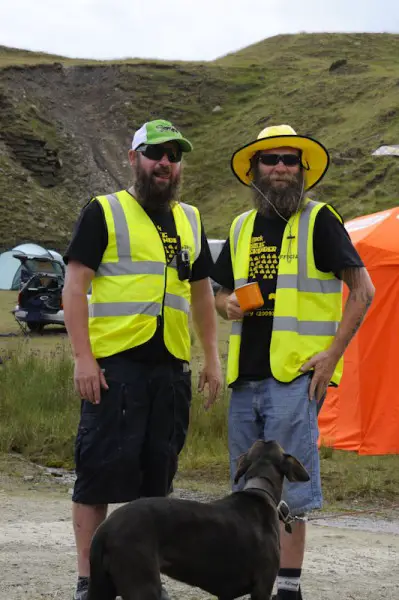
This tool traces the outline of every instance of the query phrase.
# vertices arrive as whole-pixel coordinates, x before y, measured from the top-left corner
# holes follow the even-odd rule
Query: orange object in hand
[[[239,287],[235,289],[235,293],[239,304],[242,311],[245,312],[258,308],[264,305],[264,301],[258,282],[251,282]]]

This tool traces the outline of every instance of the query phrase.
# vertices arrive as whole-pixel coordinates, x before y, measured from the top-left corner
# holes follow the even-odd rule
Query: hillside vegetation
[[[370,154],[382,144],[399,144],[399,34],[302,34],[277,36],[209,63],[146,61],[135,59],[117,62],[84,61],[0,47],[0,249],[27,240],[47,244],[62,251],[67,243],[81,206],[93,195],[116,190],[129,185],[130,177],[127,155],[132,133],[147,119],[162,117],[172,120],[194,144],[195,151],[188,157],[185,165],[183,200],[200,206],[208,235],[212,237],[225,237],[233,215],[250,206],[250,195],[231,173],[230,158],[233,150],[255,138],[265,125],[289,123],[300,133],[316,137],[330,149],[332,161],[329,172],[315,191],[317,199],[332,202],[346,218],[380,210],[398,204],[399,159],[392,157],[375,157]]]

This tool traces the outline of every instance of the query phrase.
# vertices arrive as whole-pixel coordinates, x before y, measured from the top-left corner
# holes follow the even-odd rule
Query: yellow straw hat
[[[259,151],[264,150],[268,150],[281,147],[292,147],[301,151],[301,160],[305,175],[305,190],[308,190],[316,185],[322,178],[328,169],[329,163],[329,154],[325,147],[319,142],[307,136],[299,136],[290,125],[280,125],[267,127],[259,133],[257,140],[253,141],[237,150],[233,155],[231,159],[231,168],[238,179],[244,184],[249,186],[253,178],[251,158]]]

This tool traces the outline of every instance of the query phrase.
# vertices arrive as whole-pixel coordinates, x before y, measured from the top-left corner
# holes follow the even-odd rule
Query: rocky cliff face
[[[242,86],[233,78],[229,81],[224,79],[225,68],[210,69],[199,64],[191,70],[181,67],[142,63],[138,65],[82,66],[42,65],[27,67],[11,67],[0,70],[0,188],[1,232],[0,248],[28,239],[61,247],[66,243],[81,206],[92,196],[125,187],[131,182],[127,154],[133,131],[148,119],[161,117],[172,119],[188,135],[212,113],[212,109],[228,94],[239,94]]]
[[[58,57],[0,50],[0,250],[25,241],[34,241],[64,251],[80,209],[93,196],[123,188],[130,184],[130,169],[127,158],[133,132],[147,120],[160,117],[172,120],[194,142],[194,152],[185,158],[183,200],[200,206],[208,235],[212,237],[226,237],[232,217],[250,206],[248,190],[237,182],[230,170],[230,157],[234,150],[256,138],[261,128],[274,123],[289,123],[300,133],[320,139],[331,152],[331,165],[327,175],[315,191],[319,199],[331,202],[347,217],[384,209],[398,203],[397,188],[399,161],[391,157],[375,157],[371,154],[379,145],[399,143],[398,95],[399,69],[398,36],[370,34],[306,34],[295,36],[278,36],[211,63],[173,63],[141,61],[81,64]]]

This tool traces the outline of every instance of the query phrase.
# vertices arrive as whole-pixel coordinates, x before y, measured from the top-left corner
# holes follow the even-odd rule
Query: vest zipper
[[[164,309],[166,292],[167,284],[167,273],[166,254],[165,250],[164,248],[165,256],[165,270],[164,287],[163,298],[162,300],[161,313],[158,317],[159,323],[162,328],[162,333],[163,335],[164,323]]]
[[[120,433],[118,449],[121,453],[124,449],[125,443],[126,421],[126,385],[122,383],[121,390],[122,399],[121,403],[120,426]]]
[[[165,261],[165,268],[164,287],[162,303],[161,308],[161,314],[157,316],[157,323],[158,321],[157,327],[158,329],[158,326],[162,327],[162,338],[163,340],[164,326],[164,309],[166,292],[167,284],[167,257],[165,247],[160,233],[157,227],[156,226],[156,231],[157,231],[164,251]]]

